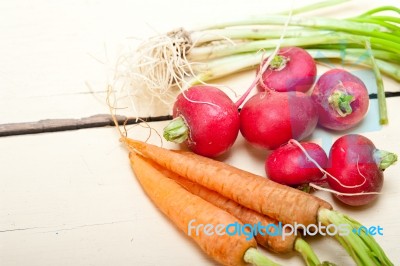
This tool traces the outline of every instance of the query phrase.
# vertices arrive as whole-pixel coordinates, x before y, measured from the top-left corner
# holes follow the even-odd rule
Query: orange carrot
[[[130,156],[131,166],[137,178],[145,191],[155,204],[168,218],[172,220],[177,227],[192,238],[201,248],[207,254],[220,263],[226,265],[247,265],[248,262],[254,262],[262,256],[255,251],[257,245],[254,239],[246,240],[247,236],[236,234],[231,236],[227,234],[206,234],[204,230],[196,230],[196,232],[189,232],[188,226],[191,220],[195,219],[197,225],[201,224],[205,225],[210,224],[215,226],[219,224],[227,225],[241,222],[230,214],[213,205],[199,197],[194,195],[183,188],[174,181],[166,177],[138,155],[131,151]],[[270,263],[265,262],[266,257],[263,263],[258,265],[276,265],[268,260]]]
[[[124,137],[123,141],[131,148],[137,151],[171,171],[220,194],[248,208],[268,216],[279,221],[292,224],[296,222],[307,226],[311,224],[317,224],[318,220],[318,212],[321,207],[326,208],[329,204],[323,204],[313,196],[303,192],[274,182],[260,176],[248,173],[246,175],[231,171],[227,168],[223,168],[219,167],[215,164],[209,164],[195,159],[189,156],[181,154],[146,143],[130,139]]]
[[[254,225],[260,223],[263,227],[272,224],[278,226],[278,221],[277,221],[243,206],[221,195],[214,191],[208,189],[186,179],[154,163],[153,164],[154,167],[168,177],[174,180],[183,187],[193,194],[198,196],[233,215],[245,224]],[[287,253],[293,251],[294,245],[296,238],[297,237],[293,234],[288,235],[284,240],[281,235],[272,236],[266,232],[265,236],[258,233],[255,236],[257,243],[265,247],[269,250],[278,253]],[[274,233],[274,227],[270,227],[271,233]]]
[[[299,190],[275,183],[265,178],[249,173],[245,175],[235,171],[231,171],[229,167],[218,167],[218,163],[210,164],[196,159],[190,156],[124,137],[122,141],[132,150],[136,150],[146,157],[171,171],[220,194],[240,204],[284,223],[294,223],[301,224],[306,227],[311,224],[315,225],[320,223],[326,227],[332,225],[336,227],[347,224],[351,233],[343,235],[334,235],[340,243],[353,258],[358,265],[393,265],[383,250],[371,235],[363,234],[359,235],[355,233],[362,225],[356,221],[336,211],[327,203]]]
[[[207,157],[201,156],[197,154],[190,151],[180,150],[172,150],[175,152],[179,153],[195,158],[195,159],[203,162],[208,164],[212,164],[216,166],[227,170],[231,172],[236,173],[240,175],[247,176],[254,175],[251,173],[243,170],[230,165],[216,160],[211,159]],[[312,195],[311,196],[315,198],[315,200],[319,201],[322,207],[329,209],[332,209],[332,207],[329,203],[322,199]]]
[[[302,238],[297,236],[284,227],[281,229],[285,231],[285,237],[283,238],[281,233],[274,230],[280,227],[278,221],[272,219],[259,213],[245,207],[233,201],[228,199],[217,193],[190,181],[162,167],[154,162],[147,159],[147,161],[166,176],[174,180],[183,187],[193,194],[198,196],[233,215],[247,225],[255,225],[259,227],[253,227],[253,233],[258,244],[262,245],[272,252],[281,253],[287,253],[294,250],[300,253],[308,266],[321,265],[320,261],[310,246]],[[259,229],[262,225],[264,229]]]

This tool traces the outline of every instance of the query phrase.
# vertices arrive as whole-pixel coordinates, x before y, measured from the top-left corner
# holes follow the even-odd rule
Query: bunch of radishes
[[[240,132],[247,141],[257,147],[274,150],[268,157],[265,164],[267,176],[274,181],[293,186],[326,181],[338,199],[350,205],[364,205],[373,200],[381,189],[383,182],[382,171],[397,159],[396,155],[378,150],[371,141],[360,135],[346,135],[340,138],[333,144],[328,158],[324,150],[315,143],[298,143],[312,134],[318,124],[322,127],[333,130],[345,130],[357,125],[367,114],[369,103],[369,95],[364,83],[357,77],[342,69],[333,69],[323,74],[316,83],[311,95],[307,94],[316,80],[317,70],[314,60],[305,50],[297,47],[281,48],[264,72],[259,74],[258,88],[259,92],[245,102],[239,114],[238,108],[242,103],[241,99],[235,104],[222,90],[209,86],[194,86],[179,95],[173,107],[173,121],[164,129],[164,137],[168,140],[180,143],[185,142],[191,150],[203,156],[215,157],[225,152],[232,146]],[[259,67],[258,72],[263,69],[268,57]]]

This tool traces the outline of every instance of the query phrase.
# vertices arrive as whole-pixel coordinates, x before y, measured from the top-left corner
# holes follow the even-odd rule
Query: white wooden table
[[[118,135],[113,127],[31,135],[0,137],[0,265],[207,265],[214,264],[185,235],[177,230],[152,204],[141,189],[130,169],[127,153],[118,141]],[[126,1],[122,0],[104,1],[93,0],[83,1],[10,0],[0,2],[0,124],[33,121],[51,118],[76,118],[107,113],[105,86],[120,45],[129,37],[143,38],[181,26],[190,27],[202,23],[241,15],[282,10],[291,5],[282,1],[253,0],[231,3],[224,1],[207,0],[192,2],[179,0],[167,1]],[[400,163],[386,170],[383,194],[373,205],[362,208],[345,207],[332,200],[331,196],[324,192],[315,193],[333,203],[335,207],[367,225],[379,225],[384,228],[384,235],[376,238],[394,263],[400,263],[399,240],[400,217],[397,206],[400,199],[399,186]],[[388,99],[390,126],[372,129],[364,124],[374,120],[371,116],[357,130],[372,139],[378,147],[400,154],[400,121],[398,117],[400,97]],[[231,152],[222,158],[226,162],[264,176],[263,164],[265,152],[252,149],[240,137]],[[341,265],[352,265],[352,261],[334,239],[320,237],[309,241],[322,259],[333,261]],[[339,16],[355,14],[374,6],[388,4],[399,5],[399,1],[371,1],[350,2],[345,9],[335,7],[331,9]],[[249,73],[223,81],[239,90],[245,88],[253,75]],[[295,255],[279,256],[267,254],[284,265],[303,265],[300,257]],[[313,135],[312,140],[333,139],[338,137],[319,130]],[[387,91],[399,91],[399,84],[387,78],[385,83]],[[137,128],[132,131],[139,138],[145,139],[148,132],[144,129]],[[150,125],[160,131],[167,122],[157,122]],[[160,143],[155,135],[150,142]],[[320,15],[330,14],[321,10]],[[371,100],[373,106],[377,100]]]

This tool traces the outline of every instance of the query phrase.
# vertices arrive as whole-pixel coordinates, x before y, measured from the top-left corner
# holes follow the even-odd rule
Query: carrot
[[[245,176],[253,176],[255,175],[251,173],[235,167],[228,164],[199,155],[189,151],[179,150],[172,150],[175,152],[189,156],[208,164],[212,164],[220,168],[222,168],[234,173]],[[329,203],[324,200],[312,195],[311,195],[314,199],[320,202],[321,206],[328,209],[332,209],[332,207]]]
[[[158,171],[149,163],[132,151],[130,155],[131,166],[136,176],[144,190],[154,203],[167,217],[173,221],[176,226],[186,234],[189,235],[188,226],[191,220],[196,219],[196,223],[205,225],[209,224],[214,225],[222,224],[227,225],[233,223],[240,223],[240,221],[233,216],[199,197],[192,194],[183,188],[174,181],[166,177]],[[190,234],[191,238],[197,243],[204,252],[223,265],[245,265],[248,263],[254,263],[260,265],[277,265],[261,255],[256,249],[257,245],[252,237],[249,241],[246,236],[237,234],[231,236],[227,234],[220,235],[214,234],[210,235],[205,233],[205,230],[199,230]],[[260,259],[263,263],[259,263]]]
[[[248,208],[268,216],[281,222],[291,224],[298,223],[307,226],[310,224],[317,224],[317,214],[319,209],[322,205],[315,197],[303,192],[274,182],[262,177],[249,173],[245,175],[230,171],[228,168],[222,168],[215,164],[209,164],[195,159],[189,156],[184,155],[146,143],[126,138],[125,141],[127,145],[166,168],[188,179],[220,194]]]
[[[193,194],[198,196],[233,215],[245,224],[255,225],[260,222],[264,226],[271,224],[278,226],[278,221],[277,221],[243,206],[215,192],[188,180],[152,162],[151,162],[153,166],[167,177],[173,180]],[[289,235],[283,239],[281,235],[272,236],[269,234],[262,235],[258,233],[255,236],[257,243],[276,253],[287,253],[293,250],[296,237],[295,235]],[[271,233],[275,232],[274,227],[270,227]]]
[[[339,229],[342,225],[348,225],[348,234],[335,234],[334,236],[352,257],[358,265],[393,265],[382,249],[372,236],[362,232],[358,234],[361,224],[353,219],[333,210],[328,203],[323,203],[315,197],[299,190],[275,183],[265,178],[250,173],[245,175],[235,171],[231,171],[229,167],[218,167],[216,163],[209,164],[186,155],[175,152],[139,141],[123,137],[122,141],[131,149],[154,161],[163,167],[224,196],[248,208],[285,223],[296,223],[305,226],[314,225],[334,226]]]
[[[279,228],[279,222],[273,219],[245,207],[217,193],[188,180],[162,167],[154,162],[147,159],[152,166],[169,178],[175,181],[190,192],[198,196],[233,215],[245,224],[252,225],[262,226],[266,229],[268,225],[268,232],[262,231],[262,235],[258,229],[254,228],[252,233],[253,233],[257,243],[263,246],[269,250],[276,253],[287,253],[294,250],[300,253],[308,266],[316,266],[322,264],[308,243],[285,228],[281,229],[286,231],[285,237],[283,238],[281,233],[276,231],[275,229]]]

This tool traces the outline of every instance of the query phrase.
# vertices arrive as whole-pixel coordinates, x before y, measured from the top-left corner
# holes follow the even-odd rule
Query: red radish
[[[201,155],[209,157],[215,157],[225,152],[232,146],[236,139],[239,131],[240,124],[239,113],[235,105],[229,97],[223,92],[217,88],[209,86],[202,86],[198,85],[190,88],[179,95],[173,107],[173,119],[169,125],[164,129],[164,135],[165,139],[179,143],[186,142],[189,148],[194,152]]]
[[[266,175],[272,180],[279,183],[287,185],[299,185],[319,181],[324,175],[316,165],[315,163],[308,159],[304,151],[297,145],[289,141],[288,143],[273,151],[267,158],[265,165]],[[321,168],[326,169],[328,158],[324,150],[317,144],[309,142],[305,142],[298,144],[302,146],[307,153]]]
[[[299,92],[293,92],[281,93],[270,91],[266,91],[258,93],[252,97],[244,104],[240,114],[240,131],[246,140],[255,146],[270,149],[274,149],[285,143],[291,139],[301,140],[310,135],[314,130],[317,124],[318,117],[316,108],[310,97],[303,93]]]
[[[331,188],[339,193],[335,195],[339,200],[349,205],[358,206],[367,204],[377,198],[377,194],[373,194],[370,192],[380,192],[382,188],[384,179],[383,175],[383,171],[392,164],[397,161],[397,156],[392,153],[376,149],[372,141],[365,137],[357,134],[348,134],[337,139],[330,149],[329,160],[327,171],[329,173],[328,178],[328,183]],[[340,195],[340,193],[356,193],[350,196]],[[357,193],[370,193],[365,195],[358,195]]]
[[[258,89],[262,91],[269,89],[281,92],[295,91],[306,92],[311,88],[316,78],[317,70],[315,61],[307,51],[298,47],[287,47],[279,50],[262,76],[258,84]]]
[[[363,82],[359,78],[344,70],[338,69],[332,69],[321,76],[318,80],[312,93],[312,99],[317,105],[319,116],[319,124],[326,128],[334,130],[343,130],[351,128],[360,122],[365,116],[368,110],[369,104],[369,98],[368,91]]]

